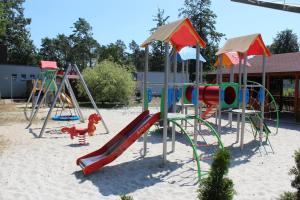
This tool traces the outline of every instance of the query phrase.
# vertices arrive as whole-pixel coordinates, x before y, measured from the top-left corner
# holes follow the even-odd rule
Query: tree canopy
[[[204,56],[207,61],[204,65],[204,70],[209,70],[211,66],[215,63],[216,59],[215,53],[217,52],[219,43],[221,39],[224,35],[216,30],[216,20],[217,16],[210,8],[211,4],[211,0],[184,0],[184,7],[179,9],[179,17],[186,17],[190,19],[201,38],[206,42],[207,46],[202,52]]]
[[[288,53],[293,52],[297,52],[299,51],[299,47],[297,35],[290,29],[287,29],[277,33],[276,37],[273,39],[273,43],[271,44],[270,49],[273,54]]]
[[[0,6],[0,27],[2,34],[0,34],[0,44],[7,46],[8,52],[7,51],[8,59],[8,63],[13,64],[24,64],[31,65],[37,63],[36,54],[36,49],[33,42],[30,38],[30,33],[27,27],[31,23],[31,19],[24,16],[24,11],[23,4],[25,0],[2,0]]]
[[[83,18],[79,18],[74,24],[73,28],[73,32],[70,36],[71,41],[72,39],[73,45],[73,55],[77,58],[77,64],[80,69],[82,69],[87,66],[92,67],[95,63],[97,59],[97,51],[100,46],[100,45],[93,37],[92,28],[90,24],[84,19]]]
[[[129,44],[129,49],[131,50],[131,54],[129,54],[129,58],[130,62],[134,65],[137,71],[143,71],[144,67],[145,55],[145,51],[141,49],[137,43],[133,40]]]
[[[98,53],[99,56],[98,61],[100,62],[104,60],[110,60],[119,64],[127,64],[129,63],[128,59],[128,55],[126,51],[127,48],[125,43],[121,40],[117,40],[115,43],[111,43],[106,46],[104,45],[101,46]]]
[[[165,52],[163,43],[159,41],[156,41],[151,44],[152,52],[151,50],[150,65],[150,70],[155,71],[163,71],[164,69],[164,62]],[[150,31],[151,35],[155,30],[156,32],[157,28],[166,24],[168,19],[169,19],[169,16],[165,16],[165,11],[162,9],[158,8],[157,12],[155,16],[153,16],[153,20],[156,24],[156,26],[151,29]]]
[[[69,62],[76,63],[81,70],[88,66],[90,67],[94,66],[96,62],[98,57],[98,52],[101,45],[93,38],[92,29],[91,25],[83,18],[79,18],[73,25],[72,29],[72,33],[68,36],[64,34],[59,34],[54,38],[51,39],[46,37],[42,39],[41,49],[39,53],[42,59],[53,60],[57,61],[60,67],[64,67]]]
[[[4,3],[2,2],[0,2],[0,36],[3,36],[5,32],[6,28],[6,25],[8,21],[4,14]]]

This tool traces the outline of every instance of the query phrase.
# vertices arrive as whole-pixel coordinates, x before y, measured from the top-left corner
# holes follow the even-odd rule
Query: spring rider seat
[[[70,138],[73,139],[75,138],[73,137],[78,137],[78,140],[80,145],[84,145],[87,144],[86,141],[86,134],[87,132],[89,136],[93,136],[95,131],[96,131],[96,127],[95,124],[99,124],[98,123],[101,119],[101,118],[98,114],[94,113],[95,114],[91,114],[88,119],[88,124],[87,128],[76,128],[75,126],[71,127],[63,127],[61,130],[62,133],[66,133],[70,134]]]

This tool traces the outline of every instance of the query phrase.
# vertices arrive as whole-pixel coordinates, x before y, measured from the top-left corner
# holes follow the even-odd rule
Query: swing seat
[[[56,115],[52,117],[52,120],[57,121],[75,121],[80,119],[80,117],[76,115]]]

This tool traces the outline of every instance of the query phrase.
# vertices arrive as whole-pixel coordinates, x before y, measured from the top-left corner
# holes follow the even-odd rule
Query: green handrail
[[[198,121],[199,122],[204,125],[208,127],[216,138],[217,138],[219,146],[219,147],[223,149],[224,147],[223,143],[222,142],[219,134],[211,124],[205,120],[199,117],[200,116],[190,115],[192,116],[187,116],[187,119],[197,119]]]
[[[264,89],[269,96],[271,97],[271,101],[270,103],[274,104],[275,108],[276,116],[277,120],[276,118],[276,130],[274,134],[272,135],[276,135],[278,134],[279,124],[279,111],[278,106],[276,102],[274,97],[273,96],[270,91],[261,84],[257,82],[253,81],[249,81],[247,82],[252,83],[258,85],[262,87],[264,87]],[[256,115],[257,117],[261,119],[261,118],[257,113]]]
[[[185,130],[174,120],[170,119],[169,121],[176,125],[184,134],[191,145],[193,150],[194,157],[196,160],[197,165],[198,181],[200,182],[202,176],[201,171],[199,156],[198,156],[196,147],[193,141]]]
[[[178,122],[177,124],[177,120],[182,120],[195,119],[202,124],[209,128],[218,141],[219,148],[223,149],[224,147],[224,146],[218,133],[208,122],[204,120],[199,117],[194,115],[189,115],[191,116],[187,116],[184,118],[174,118],[168,119],[169,121],[173,123],[178,127],[180,128],[180,129],[184,134],[188,140],[192,147],[194,156],[196,160],[197,164],[197,169],[199,182],[202,179],[200,178],[204,175],[201,172],[201,167],[199,157],[197,153],[197,149],[196,146],[193,141],[188,134],[185,129],[183,129],[181,125]]]

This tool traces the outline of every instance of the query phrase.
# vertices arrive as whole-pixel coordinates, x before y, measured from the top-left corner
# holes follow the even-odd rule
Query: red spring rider
[[[89,121],[88,124],[87,128],[76,128],[75,126],[71,127],[63,127],[61,130],[62,133],[69,133],[72,140],[75,136],[78,137],[79,143],[83,145],[86,144],[86,140],[85,135],[87,132],[89,136],[93,136],[93,135],[96,130],[96,128],[95,124],[99,124],[98,123],[101,119],[101,118],[98,114],[94,113],[89,116],[88,121]]]

